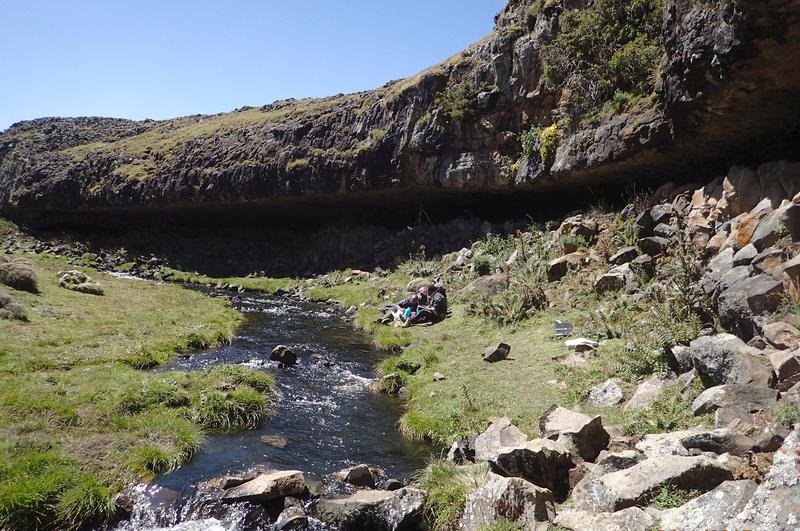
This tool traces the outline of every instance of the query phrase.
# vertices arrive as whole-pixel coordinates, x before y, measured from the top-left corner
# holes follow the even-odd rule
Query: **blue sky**
[[[0,0],[0,131],[20,120],[46,116],[105,116],[158,119],[197,113],[217,113],[248,105],[261,105],[280,98],[321,96],[364,90],[415,73],[452,55],[488,33],[505,0],[297,0],[287,1],[125,0]]]

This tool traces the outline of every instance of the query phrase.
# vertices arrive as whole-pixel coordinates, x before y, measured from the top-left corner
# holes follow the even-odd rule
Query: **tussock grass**
[[[464,508],[467,495],[477,488],[486,480],[489,471],[487,463],[467,466],[460,466],[450,462],[436,459],[430,462],[417,479],[417,483],[427,492],[426,503],[426,514],[432,528],[436,530],[453,530],[458,528],[458,523]]]

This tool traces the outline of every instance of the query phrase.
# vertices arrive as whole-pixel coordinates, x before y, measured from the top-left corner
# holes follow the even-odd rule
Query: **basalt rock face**
[[[746,1],[742,0],[666,1],[662,41],[664,56],[651,103],[634,112],[614,115],[563,133],[551,164],[521,154],[519,133],[536,124],[547,126],[565,112],[561,90],[547,87],[542,79],[543,49],[559,31],[564,10],[585,8],[589,2],[578,0],[549,2],[537,12],[534,0],[511,0],[497,17],[495,29],[489,36],[454,57],[411,78],[391,83],[372,91],[317,100],[281,101],[259,108],[244,108],[227,114],[141,122],[100,118],[49,118],[16,124],[0,135],[0,208],[7,215],[35,215],[50,211],[100,211],[137,208],[235,204],[265,200],[274,205],[307,206],[324,199],[336,205],[346,197],[359,196],[372,205],[433,192],[544,191],[637,176],[665,179],[717,172],[742,158],[780,158],[796,146],[800,105],[800,2],[793,0]],[[467,106],[464,113],[448,109],[446,94],[455,94]]]

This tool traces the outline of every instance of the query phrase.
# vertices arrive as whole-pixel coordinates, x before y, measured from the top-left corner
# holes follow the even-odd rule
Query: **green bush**
[[[540,136],[541,141],[540,150],[540,154],[542,162],[548,168],[552,165],[556,152],[560,138],[560,132],[557,124],[553,124],[543,129]]]
[[[493,262],[488,256],[484,255],[480,255],[475,257],[473,261],[474,269],[475,273],[479,276],[484,276],[488,275],[492,273],[492,266]]]
[[[661,510],[679,507],[700,495],[700,491],[696,490],[688,490],[682,489],[672,484],[668,484],[663,486],[655,496],[651,499],[650,504]]]
[[[776,407],[771,414],[772,419],[777,423],[788,426],[792,426],[800,422],[800,407],[796,404],[785,404]]]
[[[449,87],[439,93],[436,97],[434,104],[438,107],[442,108],[448,117],[453,120],[460,121],[470,114],[469,95],[467,87],[463,82]]]
[[[697,417],[692,414],[691,403],[698,393],[689,394],[686,398],[681,393],[678,385],[666,389],[650,407],[635,413],[627,418],[624,424],[623,429],[626,435],[642,435],[675,431],[686,429],[701,423],[708,423],[710,419],[709,415]]]
[[[635,0],[624,2],[617,0],[597,0],[588,9],[564,11],[560,19],[561,30],[555,39],[545,47],[544,70],[544,79],[551,86],[566,89],[575,107],[582,112],[598,108],[618,90],[639,95],[647,94],[653,90],[654,72],[661,53],[661,29],[663,14],[663,0]]]

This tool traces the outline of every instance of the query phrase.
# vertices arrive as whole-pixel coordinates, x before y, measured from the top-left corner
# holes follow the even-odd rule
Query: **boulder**
[[[753,232],[750,241],[758,250],[762,250],[773,245],[782,237],[788,233],[787,223],[789,218],[789,209],[792,203],[786,202],[781,206],[769,213],[761,219],[756,228]]]
[[[800,524],[800,437],[796,428],[785,440],[782,447],[774,454],[771,467],[764,480],[758,487],[741,512],[727,524],[730,529],[750,529],[762,531],[779,531],[798,528]]]
[[[653,230],[654,236],[663,238],[668,239],[672,238],[677,231],[677,226],[661,223],[656,225]]]
[[[744,292],[749,307],[753,314],[758,315],[775,312],[781,304],[783,292],[783,286],[782,282],[768,275],[762,274],[752,277],[736,284],[735,288]]]
[[[619,250],[609,257],[609,262],[615,265],[621,265],[632,261],[637,258],[638,254],[637,248],[632,246],[627,246],[619,249]]]
[[[610,407],[618,404],[624,400],[623,392],[618,383],[618,379],[609,379],[603,383],[590,388],[588,400],[589,404],[598,407]]]
[[[604,475],[629,468],[637,464],[646,458],[642,453],[632,450],[625,450],[619,452],[609,453],[605,453],[599,457],[597,462],[590,472],[583,477],[573,488],[572,496],[576,503],[576,508],[581,509],[587,509],[577,500],[587,500],[591,499],[591,493],[598,488],[598,480]]]
[[[783,350],[770,353],[769,358],[773,368],[776,378],[778,391],[786,391],[799,382],[800,382],[800,349],[792,352]]]
[[[277,345],[272,351],[270,356],[270,360],[275,361],[287,366],[295,365],[297,362],[297,355],[291,350],[287,347],[283,345]]]
[[[597,513],[572,509],[562,510],[553,522],[560,528],[578,531],[596,530],[611,531],[646,531],[650,529],[654,521],[653,517],[643,510],[636,507],[631,507],[617,512],[605,512]]]
[[[653,378],[638,385],[630,399],[625,404],[623,409],[628,412],[634,412],[646,409],[654,402],[669,383],[658,378]]]
[[[432,380],[435,382],[442,381],[446,379],[445,375],[440,372],[436,371],[438,372],[434,372],[432,376]]]
[[[454,441],[449,449],[446,460],[454,462],[457,464],[463,464],[467,462],[475,462],[475,443],[478,436],[474,434],[467,437]]]
[[[415,293],[423,287],[428,286],[433,284],[429,279],[421,278],[414,278],[408,282],[406,287],[406,291]]]
[[[474,459],[480,461],[485,461],[493,459],[501,449],[508,447],[517,446],[527,441],[528,437],[523,432],[513,425],[508,417],[490,418],[490,423],[486,430],[475,438],[474,445]]]
[[[493,295],[502,290],[508,287],[509,279],[508,275],[504,273],[497,273],[499,274],[490,275],[477,278],[458,292],[461,297],[465,297],[473,293],[485,295]]]
[[[673,205],[665,203],[664,204],[654,205],[650,210],[650,217],[654,225],[665,224],[669,222],[673,213]]]
[[[637,281],[636,276],[631,268],[630,264],[624,264],[613,268],[606,273],[601,275],[595,280],[594,287],[595,291],[599,294],[605,293],[611,291],[617,291],[624,290],[628,292],[634,291],[637,286]]]
[[[295,470],[278,471],[261,474],[253,479],[235,487],[226,490],[222,496],[223,501],[229,503],[248,502],[263,503],[290,496],[300,496],[305,490],[305,480],[302,472]]]
[[[771,371],[764,362],[762,353],[757,349],[747,346],[741,339],[731,334],[719,334],[712,336],[701,336],[690,343],[692,354],[693,365],[704,380],[712,385],[727,384],[752,384],[766,387],[771,379]]]
[[[688,430],[684,430],[673,432],[650,434],[645,435],[635,446],[636,450],[644,453],[649,459],[672,455],[684,456],[688,456],[689,452],[681,442],[685,438],[702,430],[698,428]]]
[[[558,406],[553,406],[539,419],[540,436],[556,441],[561,444],[574,454],[587,461],[593,461],[601,451],[607,448],[610,437],[602,425],[601,418],[597,416],[593,418]]]
[[[666,238],[655,236],[642,238],[638,242],[639,249],[645,254],[652,256],[657,256],[665,252],[669,246],[670,240]]]
[[[741,266],[745,266],[749,265],[752,261],[758,254],[758,249],[751,243],[742,248],[734,254],[733,259],[733,267]]]
[[[704,452],[710,452],[718,454],[728,453],[734,455],[740,456],[753,449],[756,444],[755,441],[744,435],[736,432],[728,428],[718,428],[716,429],[697,432],[689,435],[681,439],[681,444],[689,450],[695,449]]]
[[[650,278],[655,275],[655,267],[653,258],[647,254],[643,254],[638,256],[629,263],[634,272],[643,274]]]
[[[467,498],[459,529],[466,531],[477,531],[485,529],[500,519],[506,519],[521,529],[535,529],[539,524],[551,521],[555,515],[554,498],[550,490],[535,485],[521,478],[515,477],[504,477],[491,473],[487,481]]]
[[[771,247],[762,251],[753,259],[752,266],[756,272],[765,274],[779,280],[781,279],[784,268],[784,252],[780,249],[776,247]]]
[[[679,507],[661,511],[659,515],[661,529],[726,529],[728,522],[742,510],[757,488],[757,484],[750,480],[741,480],[737,481],[725,481],[714,489],[694,499]]]
[[[753,234],[760,223],[772,210],[772,202],[767,198],[765,198],[760,202],[750,211],[737,217],[731,237],[733,238],[733,243],[738,250],[751,242]]]
[[[576,353],[569,353],[560,363],[565,366],[570,367],[584,368],[588,367],[589,363],[585,358],[580,355]]]
[[[694,414],[699,415],[711,412],[724,407],[737,406],[745,409],[750,412],[772,409],[777,404],[778,394],[777,390],[763,386],[728,384],[709,388],[702,392],[693,402],[691,407]]]
[[[673,362],[677,373],[684,373],[693,369],[692,350],[687,346],[681,345],[677,345],[668,350],[672,357],[671,362]]]
[[[517,477],[522,478],[538,486],[551,490],[559,501],[565,499],[569,488],[568,479],[568,471],[575,466],[570,451],[560,443],[547,439],[535,439],[514,447],[500,448],[495,458],[489,461],[492,471],[506,477]]]
[[[576,339],[566,340],[565,343],[565,347],[573,349],[577,352],[583,352],[595,350],[599,346],[598,342],[589,339],[583,338],[574,338]]]
[[[662,456],[645,460],[629,468],[604,475],[598,479],[593,490],[585,492],[580,498],[574,494],[575,507],[595,512],[616,511],[637,505],[646,504],[651,496],[655,494],[667,484],[686,490],[693,489],[704,491],[712,489],[724,481],[732,479],[730,470],[707,456],[686,457],[682,456]]]
[[[334,474],[334,478],[338,481],[360,487],[375,488],[375,478],[372,473],[369,466],[364,464],[360,464],[355,466],[341,470]]]
[[[308,518],[301,507],[291,506],[281,512],[274,525],[275,531],[294,530],[305,529],[308,525],[309,521]]]
[[[582,252],[573,252],[555,259],[549,262],[547,273],[548,281],[557,281],[564,277],[568,272],[568,271],[581,265],[586,260],[586,254]]]
[[[507,358],[511,348],[510,345],[504,343],[500,343],[496,345],[488,348],[483,352],[482,357],[484,361],[492,363],[497,362],[503,360]]]
[[[800,331],[796,328],[788,323],[781,321],[768,324],[763,327],[763,334],[765,339],[775,348],[781,350],[794,350],[800,348]]]
[[[582,215],[578,215],[565,219],[557,230],[557,236],[572,235],[580,236],[589,242],[593,241],[597,233],[597,223],[593,220],[584,218]]]
[[[417,489],[406,487],[393,491],[374,490],[366,491],[361,490],[351,495],[339,496],[319,500],[312,508],[313,515],[320,520],[337,529],[354,531],[367,529],[379,531],[405,529],[416,529],[422,522],[425,493]]]

